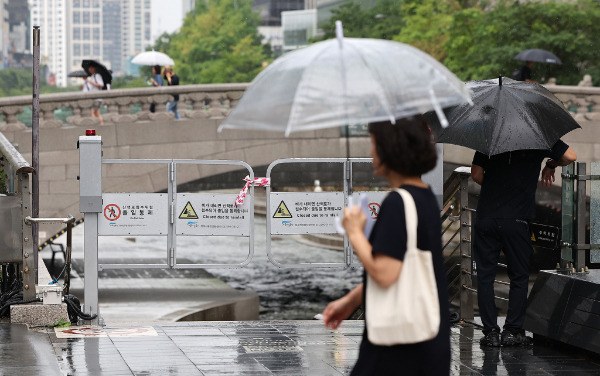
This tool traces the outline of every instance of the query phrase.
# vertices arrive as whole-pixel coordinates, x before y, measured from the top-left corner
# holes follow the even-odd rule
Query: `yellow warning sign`
[[[281,201],[273,216],[273,218],[292,218],[292,216],[284,201]]]
[[[534,233],[532,231],[531,241],[535,242],[536,240]]]
[[[198,217],[189,200],[181,213],[179,217],[179,219],[198,219]]]

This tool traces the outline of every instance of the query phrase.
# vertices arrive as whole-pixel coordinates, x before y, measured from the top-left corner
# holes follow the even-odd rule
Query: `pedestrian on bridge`
[[[179,86],[179,79],[178,75],[174,73],[173,69],[170,65],[165,66],[165,67],[163,76],[169,86]],[[178,106],[179,94],[173,94],[173,101],[169,101],[167,104],[167,112],[173,112],[177,120],[181,120],[180,114],[178,112]]]
[[[492,347],[524,345],[531,345],[531,338],[525,336],[523,325],[525,317],[528,289],[530,260],[533,254],[529,221],[535,217],[535,194],[542,161],[549,156],[541,173],[541,181],[544,186],[550,186],[555,180],[555,167],[568,165],[576,160],[576,154],[569,146],[559,139],[550,150],[519,150],[488,156],[480,152],[475,153],[472,164],[471,173],[472,179],[482,187],[476,213],[476,220],[473,232],[473,250],[477,274],[477,294],[479,310],[483,325],[483,335],[480,345]],[[508,311],[502,334],[497,323],[497,308],[495,303],[494,286],[500,250],[506,255],[508,274],[510,281]]]
[[[375,175],[384,177],[392,188],[402,188],[412,196],[418,219],[416,227],[416,245],[420,252],[431,252],[438,296],[433,298],[439,305],[439,331],[429,340],[409,344],[375,345],[369,339],[369,324],[365,327],[358,360],[351,375],[448,375],[450,367],[450,320],[447,287],[441,244],[440,210],[435,197],[429,186],[421,180],[421,176],[435,167],[437,159],[436,151],[427,122],[420,114],[414,117],[396,120],[396,124],[386,121],[368,125],[372,143],[371,153]],[[364,267],[363,283],[341,298],[330,303],[323,312],[323,319],[327,327],[335,329],[362,304],[367,301],[370,283],[375,283],[384,289],[396,283],[404,271],[403,265],[407,251],[407,223],[405,217],[405,203],[399,192],[393,191],[384,199],[376,222],[368,240],[363,231],[367,218],[359,207],[345,208],[343,221],[344,229],[355,252]],[[371,312],[367,304],[364,309],[366,318]],[[411,287],[423,291],[423,285]]]

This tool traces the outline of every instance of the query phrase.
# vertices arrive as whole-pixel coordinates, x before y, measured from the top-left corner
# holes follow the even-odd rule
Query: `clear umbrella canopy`
[[[287,135],[292,132],[394,119],[422,113],[434,109],[454,105],[470,101],[469,91],[460,79],[432,57],[414,47],[397,42],[375,39],[339,38],[317,43],[285,55],[277,59],[255,78],[239,102],[219,129],[233,128],[283,131]]]

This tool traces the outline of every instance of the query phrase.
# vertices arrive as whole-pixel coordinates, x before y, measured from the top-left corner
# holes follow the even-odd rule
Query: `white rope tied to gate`
[[[236,207],[242,205],[243,205],[246,196],[249,188],[252,183],[255,186],[261,187],[265,187],[270,186],[270,178],[254,178],[254,180],[250,180],[249,174],[243,179],[246,183],[240,192],[236,199],[235,204]]]

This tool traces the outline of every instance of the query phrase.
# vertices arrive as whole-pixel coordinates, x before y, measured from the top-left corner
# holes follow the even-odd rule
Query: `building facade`
[[[71,47],[71,31],[69,27],[69,11],[70,9],[68,0],[30,0],[30,17],[32,26],[40,26],[40,64],[48,66],[49,71],[47,79],[48,83],[60,86],[67,86],[67,75],[71,65],[69,58],[69,51]]]
[[[153,43],[152,36],[151,7],[151,0],[122,0],[122,7],[121,11],[122,17],[122,29],[121,48],[124,67],[128,65],[124,63],[129,61],[138,53],[146,50],[147,47],[151,47]],[[125,74],[130,74],[133,72],[125,72]]]
[[[102,32],[103,38],[102,49],[102,62],[106,65],[113,71],[113,75],[119,76],[123,74],[123,66],[122,43],[121,35],[122,33],[121,7],[121,0],[103,0],[102,9]]]

